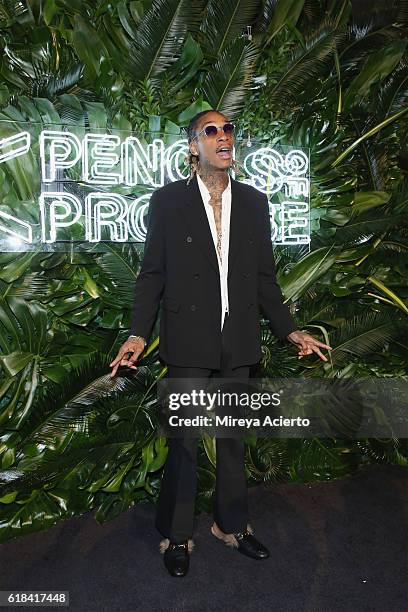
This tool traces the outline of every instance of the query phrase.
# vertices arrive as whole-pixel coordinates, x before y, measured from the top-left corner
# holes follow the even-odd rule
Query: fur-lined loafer
[[[211,533],[220,540],[224,541],[226,545],[236,549],[239,552],[251,558],[259,560],[268,558],[270,553],[266,547],[254,537],[252,527],[248,524],[245,531],[228,534],[225,533],[220,530],[215,522],[211,527]]]
[[[192,539],[189,539],[181,543],[176,543],[172,542],[167,538],[166,538],[159,543],[160,551],[164,556],[164,564],[171,576],[177,577],[181,577],[187,574],[189,567],[189,557],[194,547],[194,543]]]

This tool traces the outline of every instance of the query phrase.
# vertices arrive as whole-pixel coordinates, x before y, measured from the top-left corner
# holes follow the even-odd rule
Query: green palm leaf
[[[397,337],[401,330],[401,319],[397,319],[393,310],[382,312],[367,312],[356,316],[345,322],[338,331],[333,333],[330,337],[331,346],[334,347],[330,354],[333,362],[337,365],[343,365],[350,361],[350,357],[360,357],[382,349],[385,343],[393,338]]]
[[[400,38],[401,34],[400,30],[392,23],[398,19],[393,20],[392,13],[387,11],[368,15],[369,17],[361,23],[353,22],[347,25],[346,30],[346,37],[344,41],[340,46],[339,55],[343,68],[347,70],[352,69],[354,74],[360,62],[365,60],[371,52],[376,51],[380,48],[385,46]]]
[[[0,4],[0,17],[1,21],[5,21],[9,23],[13,20],[20,21],[26,20],[30,22],[33,18],[31,10],[29,6],[25,6],[25,4],[18,0],[4,0]]]
[[[199,0],[153,0],[151,8],[144,15],[137,29],[137,39],[130,45],[129,56],[124,62],[124,68],[135,81],[146,79],[157,80],[166,68],[176,61],[188,32],[193,32],[197,30],[201,21],[203,2]]]
[[[366,163],[369,179],[370,186],[375,190],[386,190],[389,182],[389,170],[392,164],[389,153],[382,143],[379,148],[376,143],[366,139],[361,146],[361,150]],[[360,135],[359,131],[357,130],[358,134]]]
[[[246,465],[250,479],[256,482],[262,482],[266,484],[278,481],[284,479],[288,472],[289,460],[287,449],[287,441],[270,438],[261,438],[254,443],[248,445],[248,449],[246,455]]]
[[[132,304],[134,289],[134,283],[138,275],[140,266],[141,252],[140,245],[136,246],[131,243],[124,243],[120,244],[110,243],[106,243],[106,252],[98,256],[97,263],[100,268],[115,287],[115,300],[120,302],[120,307],[126,306],[131,308]]]
[[[407,466],[407,459],[401,452],[403,449],[403,442],[395,438],[388,439],[384,439],[368,438],[370,439],[357,441],[358,447],[359,449],[369,460],[379,462],[394,463],[400,465]]]
[[[408,106],[406,106],[392,115],[391,115],[365,132],[343,151],[331,164],[332,167],[335,167],[357,147],[363,142],[367,139],[375,135],[389,125],[394,122],[399,120],[408,110]]]
[[[312,36],[305,40],[305,47],[299,45],[297,49],[293,52],[285,71],[280,77],[278,81],[270,91],[270,103],[280,107],[288,104],[288,101],[292,102],[296,101],[298,96],[306,90],[314,80],[322,78],[330,69],[333,57],[333,52],[337,43],[341,40],[341,35],[335,32],[335,24],[326,19]]]
[[[345,93],[343,106],[345,111],[348,111],[353,105],[357,101],[368,95],[372,84],[388,76],[399,62],[405,52],[407,41],[397,40],[369,56],[363,66],[359,69],[358,73],[350,84]]]
[[[402,220],[400,216],[395,215],[386,217],[379,219],[377,215],[366,215],[364,219],[356,221],[351,220],[345,225],[341,227],[334,237],[334,242],[340,244],[346,245],[361,244],[375,237],[380,236],[394,227]]]
[[[380,118],[385,118],[399,112],[408,102],[408,57],[406,54],[399,64],[391,74],[383,82],[378,92],[378,97],[376,101],[376,116]]]
[[[261,24],[263,27],[267,27],[267,39],[266,43],[269,44],[276,35],[284,28],[289,25],[295,26],[305,4],[308,5],[304,0],[267,0],[264,4],[263,16]],[[320,11],[319,20],[322,18]]]
[[[256,371],[253,375],[257,377],[277,378],[292,377],[299,375],[301,371],[301,366],[294,351],[293,346],[283,345],[275,339],[266,321],[262,322],[261,335],[261,343],[262,359]]]
[[[317,249],[304,257],[298,262],[293,267],[288,274],[279,276],[279,283],[285,298],[285,302],[298,299],[307,289],[330,269],[336,260],[337,250],[332,246]]]
[[[63,453],[51,452],[42,461],[40,466],[31,465],[31,469],[26,465],[25,470],[17,469],[0,472],[0,480],[3,484],[2,489],[2,499],[10,498],[10,502],[0,505],[0,524],[1,540],[6,540],[16,532],[22,534],[48,527],[62,518],[84,513],[100,501],[98,520],[106,520],[107,515],[113,518],[117,513],[106,508],[107,499],[115,492],[114,499],[119,502],[121,510],[126,510],[135,498],[140,498],[139,487],[150,489],[148,482],[149,472],[157,471],[164,463],[167,452],[162,439],[150,440],[144,439],[145,446],[135,443],[112,442],[96,443],[88,440],[85,446],[73,448]]]
[[[200,29],[206,35],[207,43],[206,50],[209,55],[219,54],[232,42],[237,38],[245,34],[247,26],[252,24],[259,12],[260,8],[260,4],[259,0],[224,0],[222,3],[217,0],[210,0],[206,9],[206,17]]]
[[[244,103],[245,96],[250,86],[256,61],[259,55],[260,49],[252,43],[246,44],[244,39],[236,39],[222,52],[204,80],[201,89],[204,98],[208,100],[212,107],[221,110],[231,119],[238,114]]]
[[[66,511],[66,501],[69,496],[67,491],[65,494],[66,498],[55,499],[52,494],[42,490],[34,490],[29,497],[24,503],[0,504],[0,540],[5,541],[12,537],[21,536],[33,532],[47,529],[63,518],[67,518],[73,515],[73,505],[71,505],[70,510]],[[86,504],[82,502],[76,504],[79,512],[86,512]],[[83,493],[81,497],[87,498]],[[76,496],[78,502],[79,495]]]
[[[335,441],[333,442],[318,438],[298,440],[292,440],[292,446],[296,451],[290,469],[292,480],[307,482],[318,480],[332,480],[333,478],[340,477],[347,471],[347,466],[342,457],[344,450],[344,446]]]

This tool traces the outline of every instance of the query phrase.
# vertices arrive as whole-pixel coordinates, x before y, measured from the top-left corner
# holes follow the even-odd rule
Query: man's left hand
[[[295,331],[290,333],[287,337],[287,339],[298,347],[298,357],[299,359],[306,355],[312,354],[314,351],[323,361],[327,361],[327,357],[321,352],[320,348],[331,350],[333,348],[321,342],[309,334],[299,331]]]

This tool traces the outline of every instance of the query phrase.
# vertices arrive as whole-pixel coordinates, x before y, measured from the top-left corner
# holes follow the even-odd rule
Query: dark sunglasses
[[[214,137],[217,135],[219,130],[223,130],[225,134],[230,134],[234,133],[235,125],[231,123],[225,123],[222,127],[218,127],[214,125],[209,125],[207,126],[196,135],[192,140],[193,140],[197,138],[203,133],[208,137]]]

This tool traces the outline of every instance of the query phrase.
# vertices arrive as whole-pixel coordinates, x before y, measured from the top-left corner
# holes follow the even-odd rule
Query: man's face
[[[222,170],[230,167],[232,159],[232,152],[234,144],[234,135],[230,133],[226,134],[221,128],[217,134],[208,136],[203,132],[189,144],[190,151],[194,154],[199,156],[200,165],[202,168]],[[213,111],[211,111],[199,118],[195,133],[197,135],[208,125],[214,125],[220,128],[229,121],[223,114]],[[224,152],[220,152],[221,147],[229,149]]]

